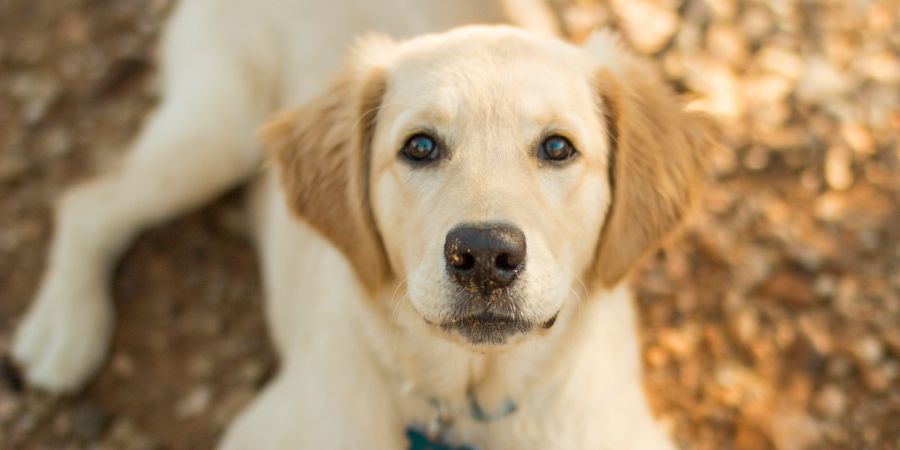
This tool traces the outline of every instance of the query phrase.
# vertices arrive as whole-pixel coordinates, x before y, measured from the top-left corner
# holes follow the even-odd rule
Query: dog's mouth
[[[534,332],[539,334],[553,327],[557,321],[560,309],[550,317],[536,317],[528,312],[526,307],[527,301],[515,292],[505,291],[488,298],[479,296],[474,297],[459,293],[453,298],[450,307],[435,320],[425,315],[421,315],[427,324],[442,331],[453,341],[480,351],[496,351],[513,344],[525,336]]]
[[[456,332],[466,340],[469,344],[477,346],[498,346],[506,344],[513,336],[527,333],[534,328],[534,323],[509,316],[488,312],[481,313],[453,318],[440,324],[441,329],[450,332]]]

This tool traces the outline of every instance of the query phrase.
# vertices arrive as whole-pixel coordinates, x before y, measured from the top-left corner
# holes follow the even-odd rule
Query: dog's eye
[[[404,145],[401,151],[402,156],[411,161],[416,162],[425,162],[436,159],[439,155],[438,145],[432,137],[424,134],[416,134],[408,139]]]
[[[569,140],[561,136],[550,136],[542,142],[539,151],[539,158],[550,161],[559,162],[567,160],[573,157],[577,152]]]

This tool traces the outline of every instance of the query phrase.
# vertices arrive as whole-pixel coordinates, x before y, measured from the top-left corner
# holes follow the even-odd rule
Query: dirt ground
[[[723,119],[726,147],[716,159],[715,178],[702,211],[681,238],[648,259],[632,277],[640,308],[647,387],[656,409],[684,449],[900,449],[900,137],[900,4],[896,1],[610,0],[552,1],[570,35],[579,40],[594,26],[615,26],[640,51],[656,59],[674,87]],[[145,233],[123,258],[112,284],[120,318],[111,357],[97,379],[81,394],[56,400],[22,389],[4,368],[0,387],[0,449],[210,449],[230,419],[272,374],[276,364],[261,316],[261,300],[255,256],[243,233],[240,190],[208,207]],[[152,55],[170,0],[0,0],[0,355],[7,352],[12,334],[38,284],[52,227],[51,205],[63,188],[96,172],[120,156],[158,96]]]

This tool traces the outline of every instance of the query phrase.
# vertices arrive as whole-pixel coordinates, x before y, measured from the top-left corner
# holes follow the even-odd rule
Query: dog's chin
[[[543,322],[534,322],[519,320],[509,316],[500,315],[493,313],[485,312],[479,314],[464,316],[447,320],[438,324],[432,322],[428,322],[440,330],[450,340],[462,346],[482,353],[502,351],[515,345],[533,335],[542,335],[555,324],[558,313]]]
[[[509,348],[533,335],[544,335],[555,324],[559,311],[549,317],[542,319],[527,317],[522,317],[520,306],[523,302],[522,298],[506,293],[486,299],[482,297],[471,298],[464,293],[456,293],[445,312],[437,314],[437,318],[428,314],[421,314],[413,303],[413,308],[431,328],[443,337],[463,347],[482,353],[500,351]]]
[[[517,319],[511,317],[488,312],[458,317],[445,321],[439,325],[441,329],[462,344],[481,351],[500,350],[517,342],[535,329],[534,323]]]

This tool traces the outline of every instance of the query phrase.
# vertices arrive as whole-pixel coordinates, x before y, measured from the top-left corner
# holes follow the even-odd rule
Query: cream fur
[[[632,193],[625,178],[612,187],[607,176],[610,152],[630,152],[608,138],[615,131],[638,142],[684,141],[706,125],[684,113],[655,79],[636,85],[616,73],[634,76],[644,70],[607,35],[596,37],[586,49],[507,27],[472,27],[400,41],[370,38],[357,46],[337,83],[326,89],[359,30],[375,30],[403,39],[464,24],[499,20],[502,6],[519,6],[510,17],[546,33],[556,32],[537,0],[507,0],[505,4],[476,0],[331,0],[181,1],[163,40],[164,97],[120,169],[71,190],[57,207],[57,229],[45,281],[14,342],[13,355],[32,385],[56,393],[79,389],[103,361],[114,319],[107,286],[111,264],[139,230],[200,205],[239,182],[252,181],[250,211],[263,269],[267,318],[282,361],[280,372],[228,430],[221,443],[222,449],[402,449],[405,426],[426,426],[434,412],[427,399],[440,399],[455,413],[450,440],[490,450],[565,449],[672,449],[651,415],[643,395],[636,319],[629,291],[614,277],[598,276],[595,261],[613,258],[602,245],[611,205],[627,212],[644,198],[620,199],[617,188]],[[440,247],[449,228],[464,221],[505,221],[523,228],[528,242],[528,267],[520,283],[522,316],[540,322],[560,313],[553,328],[523,334],[504,346],[472,347],[459,337],[428,324],[445,319],[450,300]],[[621,273],[677,223],[697,184],[678,178],[694,170],[682,161],[702,159],[700,138],[679,150],[680,160],[663,153],[624,155],[629,166],[651,157],[653,175],[634,182],[663,185],[667,191],[650,208],[680,211],[668,224],[653,220],[616,270]],[[411,130],[427,125],[439,129],[454,145],[454,158],[436,171],[418,172],[397,161],[396,153]],[[635,97],[616,99],[615,108],[628,108],[632,99],[669,114],[648,121],[678,120],[662,134],[645,134],[640,123],[609,109],[599,74],[611,74],[620,89]],[[532,157],[533,145],[547,127],[564,134],[579,148],[579,159],[565,167],[543,167]],[[466,414],[469,390],[490,413],[512,398],[520,409],[509,417],[489,423],[477,422]],[[263,157],[253,133],[274,110],[301,106],[299,112],[283,114],[263,132],[277,169],[257,174]],[[309,180],[327,180],[333,188],[316,190]],[[620,229],[614,240],[630,240]]]

